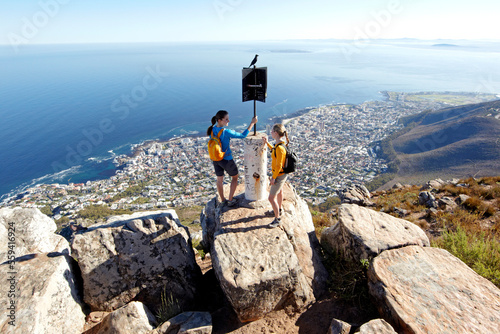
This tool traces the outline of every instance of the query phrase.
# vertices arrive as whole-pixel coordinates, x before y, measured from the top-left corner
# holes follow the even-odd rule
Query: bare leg
[[[272,197],[271,194],[268,198],[269,201],[272,207],[274,212],[275,218],[279,218],[279,208],[277,200],[277,196]]]
[[[283,196],[283,189],[278,193],[277,198],[278,212],[280,211],[278,210],[282,208]],[[278,215],[279,217],[279,212]]]
[[[232,176],[230,187],[229,200],[230,202],[233,198],[236,188],[238,184],[238,174],[234,176]]]
[[[221,199],[221,202],[224,202],[225,200],[223,189],[223,182],[224,176],[217,176],[217,187],[218,193]]]

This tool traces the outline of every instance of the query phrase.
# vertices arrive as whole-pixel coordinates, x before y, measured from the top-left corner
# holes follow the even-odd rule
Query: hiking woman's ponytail
[[[214,124],[215,126],[216,121],[216,117],[214,117],[216,116],[212,117],[211,123],[212,125],[208,127],[207,132],[207,136],[210,136],[212,132],[213,128]]]
[[[287,144],[286,142],[287,147],[290,142],[287,131],[285,129],[284,134],[286,138]]]
[[[219,110],[215,116],[213,118],[212,116],[211,123],[212,124],[207,130],[207,136],[210,136],[212,132],[213,128],[213,127],[217,122],[219,120],[224,118],[228,113],[227,111],[223,110]]]

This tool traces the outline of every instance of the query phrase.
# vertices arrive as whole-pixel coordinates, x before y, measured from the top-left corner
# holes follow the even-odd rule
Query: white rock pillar
[[[251,201],[257,201],[267,199],[268,195],[267,190],[268,181],[267,174],[267,146],[261,139],[268,136],[266,134],[257,132],[256,135],[250,133],[244,140],[244,158],[245,180],[245,199]]]

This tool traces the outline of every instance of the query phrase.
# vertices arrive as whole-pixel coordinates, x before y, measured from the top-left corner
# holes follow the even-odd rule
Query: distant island
[[[275,53],[311,53],[311,51],[298,49],[278,49],[276,50],[270,50],[270,52]]]
[[[443,47],[445,48],[450,47],[454,48],[455,47],[461,47],[458,45],[452,44],[442,43],[440,44],[435,44],[431,46],[436,47]]]

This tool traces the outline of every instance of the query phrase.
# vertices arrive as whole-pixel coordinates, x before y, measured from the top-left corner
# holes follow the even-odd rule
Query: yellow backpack
[[[221,140],[220,142],[220,137],[224,129],[221,129],[218,134],[216,138],[212,130],[211,137],[208,142],[208,150],[210,159],[214,161],[221,161],[226,153],[222,151]]]

